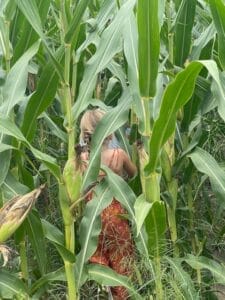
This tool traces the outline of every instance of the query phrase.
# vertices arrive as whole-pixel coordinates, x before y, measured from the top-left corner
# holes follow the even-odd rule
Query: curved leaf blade
[[[186,69],[182,71],[175,77],[174,81],[169,84],[165,90],[162,102],[158,119],[155,122],[153,127],[152,136],[150,142],[150,161],[145,169],[148,173],[153,172],[156,168],[158,161],[159,154],[162,147],[167,140],[174,131],[176,122],[176,114],[179,109],[189,100],[193,92],[197,76],[200,71],[202,67],[200,62],[193,62],[188,65]]]

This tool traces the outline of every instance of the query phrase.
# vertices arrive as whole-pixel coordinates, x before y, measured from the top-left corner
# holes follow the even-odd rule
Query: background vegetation
[[[6,243],[12,250],[8,264],[0,269],[0,298],[5,299],[93,299],[98,296],[107,299],[107,286],[125,285],[133,299],[215,299],[222,293],[225,282],[224,253],[224,210],[225,188],[224,152],[225,90],[225,0],[116,0],[1,0],[0,5],[0,180],[0,206],[6,205],[10,199],[18,195],[25,195],[41,185],[46,184],[35,207]],[[109,268],[88,263],[88,259],[95,251],[101,226],[99,221],[100,213],[110,202],[113,196],[126,207],[137,249],[133,279],[119,276]],[[96,197],[85,207],[83,201],[83,193],[89,185],[96,181],[100,163],[100,151],[103,140],[112,132],[116,133],[119,142],[139,168],[138,176],[128,183],[104,167],[107,176],[96,188]],[[89,167],[82,178],[74,148],[79,141],[79,119],[85,108],[99,106],[107,112],[97,128],[92,141]],[[9,236],[3,238],[3,215],[0,211],[0,243],[4,242]],[[8,249],[1,244],[2,253]]]

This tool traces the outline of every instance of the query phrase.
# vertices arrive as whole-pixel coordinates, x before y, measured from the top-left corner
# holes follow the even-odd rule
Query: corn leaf
[[[119,274],[110,268],[108,267],[95,264],[92,264],[88,266],[88,273],[91,280],[96,280],[99,284],[103,285],[114,286],[124,286],[128,291],[130,295],[131,296],[135,297],[135,299],[139,300],[143,299],[135,290],[131,285],[127,277]]]
[[[148,237],[148,244],[149,254],[154,257],[160,257],[165,243],[165,235],[164,235],[167,228],[166,211],[164,202],[160,201],[155,201],[152,205],[147,216],[145,220],[146,230]]]
[[[225,5],[223,0],[209,0],[210,7],[212,14],[214,23],[217,31],[218,37],[218,45],[219,59],[221,63],[223,70],[225,70]]]
[[[194,256],[189,254],[187,258],[186,257],[185,262],[189,264],[192,268],[197,269],[206,269],[210,271],[214,277],[217,283],[225,284],[225,267],[221,264],[220,264],[213,260],[206,257],[201,256],[197,257]]]
[[[184,299],[189,300],[198,300],[199,298],[199,296],[196,290],[195,289],[192,279],[188,273],[182,268],[180,259],[173,259],[167,256],[166,255],[166,259],[169,263],[173,271],[175,280],[178,281],[180,289],[182,290],[182,293],[184,297]]]
[[[45,290],[43,288],[45,285],[47,290],[48,286],[51,282],[60,281],[66,282],[65,270],[63,266],[62,268],[57,269],[57,270],[44,275],[40,279],[36,280],[34,284],[31,286],[30,290],[31,296],[32,294],[32,299],[36,299],[36,295],[35,293],[37,290],[38,298],[39,300],[41,288],[44,294]]]
[[[192,30],[194,23],[195,12],[196,6],[196,0],[183,0],[180,6],[176,20],[175,27],[175,44],[174,42],[175,48],[175,64],[182,67],[188,57],[191,46],[192,34]]]
[[[41,275],[45,274],[47,270],[47,255],[45,247],[45,238],[40,218],[37,212],[34,211],[30,213],[30,214],[25,221],[25,227],[34,252],[35,254]]]
[[[196,78],[202,67],[202,65],[198,62],[193,62],[188,65],[186,69],[180,72],[175,78],[175,80],[168,85],[164,93],[159,115],[158,119],[155,122],[153,127],[152,136],[150,142],[150,163],[145,167],[146,171],[150,173],[156,169],[159,155],[161,148],[170,136],[175,130],[176,118],[176,114],[179,109],[189,100],[193,92]]]
[[[106,183],[103,182],[97,186],[95,190],[96,196],[92,200],[87,203],[85,208],[84,215],[80,224],[80,240],[81,250],[78,254],[76,260],[76,271],[77,285],[79,286],[83,283],[84,269],[85,264],[91,256],[95,251],[97,247],[98,240],[99,234],[101,230],[101,225],[100,214],[104,208],[105,208],[111,203],[112,199],[112,195]]]
[[[103,32],[99,46],[95,53],[88,62],[86,67],[84,73],[83,79],[80,85],[78,97],[76,102],[72,109],[73,115],[75,121],[82,111],[87,107],[90,102],[92,93],[96,83],[98,73],[105,68],[110,61],[111,61],[115,54],[119,52],[121,48],[121,28],[126,21],[130,14],[135,3],[135,0],[129,0],[121,7],[115,18],[109,26]]]
[[[223,203],[225,198],[225,171],[223,170],[212,156],[204,150],[200,148],[197,148],[194,152],[189,155],[188,155],[191,159],[197,169],[201,172],[209,176],[210,182],[213,190],[216,195],[221,202]]]
[[[140,92],[142,97],[154,97],[156,90],[156,81],[158,73],[158,64],[160,45],[159,27],[158,10],[158,0],[139,0],[137,7],[138,29],[138,49],[139,71],[139,82]]]
[[[13,61],[16,62],[19,58],[32,44],[38,40],[39,36],[32,27],[24,16],[21,15],[21,17],[20,24],[15,24],[16,27],[17,25],[17,32],[21,33],[20,36],[15,44],[14,54],[13,57]],[[43,26],[46,19],[49,8],[50,2],[50,0],[39,0],[41,1],[37,1],[37,5],[38,11],[41,21],[42,26]],[[19,27],[19,32],[18,30]]]
[[[56,163],[55,159],[47,154],[43,153],[29,144],[29,143],[24,136],[17,126],[11,121],[8,119],[0,117],[0,132],[7,135],[15,137],[18,140],[22,142],[29,148],[30,148],[33,153],[36,157],[38,159],[42,161],[52,173],[56,178],[60,180],[61,176],[60,168],[59,167]]]
[[[22,280],[21,280],[13,274],[9,272],[2,269],[0,269],[0,296],[4,299],[12,299],[17,296],[23,298],[29,297],[28,296],[27,291],[25,285]]]
[[[37,52],[39,48],[40,44],[40,41],[38,41],[29,48],[13,66],[7,76],[5,84],[4,83],[2,94],[3,92],[3,103],[0,107],[0,114],[3,114],[4,116],[8,116],[13,107],[17,104],[23,99],[25,92],[27,84],[28,70],[28,66],[29,62],[32,58]]]

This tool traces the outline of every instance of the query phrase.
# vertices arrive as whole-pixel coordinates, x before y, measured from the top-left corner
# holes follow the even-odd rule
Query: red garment
[[[134,247],[132,242],[130,228],[127,220],[120,216],[126,214],[125,210],[118,201],[114,199],[112,203],[106,208],[105,208],[101,214],[102,228],[99,238],[98,245],[96,251],[90,259],[89,262],[105,265],[110,267],[118,273],[122,275],[129,276],[132,274],[132,267]],[[112,294],[114,300],[124,300],[128,298],[128,294],[127,289],[121,286],[111,288]]]

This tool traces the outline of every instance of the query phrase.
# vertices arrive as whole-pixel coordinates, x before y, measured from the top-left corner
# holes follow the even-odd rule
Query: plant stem
[[[68,288],[68,300],[75,300],[77,299],[76,294],[76,289],[74,277],[74,264],[71,263],[67,261],[64,262],[66,275]]]
[[[10,38],[9,34],[10,28],[10,22],[6,20],[5,22],[6,36],[5,51],[5,55],[6,69],[6,73],[8,74],[10,70],[10,62],[11,58],[10,53]]]
[[[145,113],[144,119],[145,127],[144,132],[144,136],[148,137],[148,139],[151,135],[150,118],[150,111],[149,102],[150,98],[146,98],[142,97],[141,100],[142,105],[144,110],[144,115]]]

